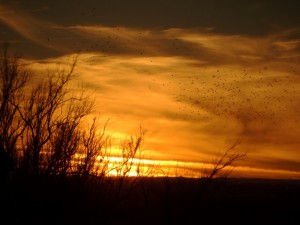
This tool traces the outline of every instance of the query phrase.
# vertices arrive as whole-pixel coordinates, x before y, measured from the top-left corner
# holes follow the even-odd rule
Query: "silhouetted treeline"
[[[199,185],[206,181],[199,179],[188,178],[154,177],[140,177],[133,189],[132,183],[136,178],[127,178],[123,181],[122,190],[119,189],[119,179],[111,177],[99,180],[93,179],[83,183],[71,177],[64,179],[57,177],[46,178],[41,177],[29,179],[16,179],[14,184],[10,184],[1,202],[2,206],[2,215],[0,220],[12,224],[22,224],[26,223],[35,224],[124,224],[164,225],[169,224],[252,224],[279,224],[284,225],[299,224],[299,219],[300,181],[275,180],[233,179],[215,179],[211,181],[208,189],[199,195]]]

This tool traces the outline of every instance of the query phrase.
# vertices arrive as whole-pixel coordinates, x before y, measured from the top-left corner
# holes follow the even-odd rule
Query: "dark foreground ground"
[[[16,178],[10,178],[1,184],[1,213],[0,224],[121,224],[149,224],[153,225],[166,224],[237,224],[250,225],[259,224],[263,225],[274,224],[288,225],[293,224],[300,225],[300,181],[290,180],[228,179],[216,179],[209,181],[205,180],[181,178],[149,178],[127,179],[89,179],[85,181],[79,179],[45,178],[20,177]]]

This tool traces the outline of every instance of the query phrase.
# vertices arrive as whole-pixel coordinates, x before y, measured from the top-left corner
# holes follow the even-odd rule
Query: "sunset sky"
[[[240,162],[232,176],[255,177],[300,178],[300,2],[295,0],[278,1],[234,0],[223,1],[169,0],[160,1],[116,0],[43,0],[0,0],[0,43],[9,42],[12,49],[34,69],[38,71],[54,68],[58,62],[64,62],[74,55],[79,54],[76,70],[77,78],[96,98],[95,113],[100,115],[103,121],[109,119],[108,130],[117,137],[136,133],[140,125],[146,130],[145,143],[144,147],[151,159],[186,163],[193,166],[211,161],[238,140],[242,142],[236,147],[236,151],[247,151],[247,158]]]

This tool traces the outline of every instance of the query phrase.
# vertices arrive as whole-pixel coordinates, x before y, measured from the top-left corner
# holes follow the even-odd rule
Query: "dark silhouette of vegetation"
[[[121,159],[109,168],[110,160],[110,139],[106,132],[107,121],[103,128],[99,128],[99,124],[96,117],[92,118],[89,126],[86,118],[92,112],[93,102],[85,92],[72,92],[72,82],[77,61],[75,57],[68,66],[49,72],[46,78],[36,81],[31,81],[32,72],[22,64],[18,58],[10,56],[6,44],[1,61],[1,85],[0,132],[1,160],[6,161],[0,164],[3,166],[2,172],[22,173],[23,175],[38,176],[57,176],[64,177],[71,175],[86,179],[87,176],[103,177],[114,171],[116,176],[121,180],[130,175],[134,167],[137,176],[142,175],[141,162],[135,162],[135,157],[141,156],[144,131],[141,127],[137,136],[131,136],[120,144],[120,154],[115,156]]]
[[[11,56],[6,45],[0,63],[0,170],[1,220],[14,224],[109,224],[183,224],[208,223],[213,224],[224,223],[226,216],[230,215],[230,207],[242,215],[246,214],[233,204],[246,204],[246,211],[256,206],[245,193],[249,190],[241,183],[235,186],[235,179],[228,179],[233,165],[247,156],[245,152],[240,153],[235,149],[239,142],[235,143],[214,161],[211,168],[203,171],[198,178],[170,177],[155,177],[152,173],[151,165],[144,165],[142,160],[145,130],[141,128],[137,133],[121,141],[118,153],[110,151],[112,138],[106,133],[108,121],[101,127],[97,117],[88,119],[93,109],[93,102],[85,92],[72,92],[77,59],[72,60],[68,66],[52,71],[43,79],[32,80],[32,72],[16,57]],[[270,191],[266,183],[262,186],[256,182],[257,202],[262,195],[260,188],[278,194],[284,188],[289,191],[284,191],[285,197],[279,199],[280,204],[284,204],[291,200],[299,199],[300,184],[295,182],[291,187],[284,183]],[[292,223],[281,223],[268,217],[271,222],[266,224],[295,224],[299,210],[287,215]],[[241,224],[241,218],[236,215],[230,224]],[[268,207],[272,206],[264,197],[261,203]],[[236,188],[240,188],[243,193],[239,192],[240,196],[236,196]],[[255,220],[250,218],[251,224],[255,224]],[[163,168],[153,168],[159,170]]]
[[[1,90],[0,97],[0,134],[1,174],[4,175],[10,172],[13,168],[18,159],[16,146],[18,140],[23,133],[24,121],[19,117],[18,112],[18,107],[21,103],[25,97],[24,92],[24,88],[28,81],[28,72],[24,70],[18,58],[14,57],[10,57],[8,51],[8,47],[9,46],[5,45],[2,58],[1,56],[0,68],[1,78],[0,86]]]
[[[231,166],[235,163],[240,160],[243,160],[246,156],[247,152],[237,152],[234,148],[242,142],[238,140],[223,153],[218,156],[212,164],[212,168],[210,170],[206,168],[204,169],[203,173],[203,177],[209,180],[210,180],[220,175],[219,174],[219,173],[224,172],[221,174],[222,178],[224,178],[228,177],[232,171],[232,168],[226,171],[224,170],[226,169],[230,166]]]

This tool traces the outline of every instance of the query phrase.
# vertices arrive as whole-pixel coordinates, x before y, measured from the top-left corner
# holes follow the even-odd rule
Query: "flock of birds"
[[[300,115],[299,98],[296,98],[299,94],[298,90],[299,80],[294,80],[293,75],[277,75],[274,71],[269,72],[267,67],[264,67],[260,70],[244,69],[240,71],[224,72],[220,69],[212,73],[205,72],[193,75],[183,76],[176,78],[176,74],[171,74],[167,85],[165,82],[160,85],[163,89],[168,85],[173,86],[172,90],[174,96],[173,101],[178,102],[178,117],[196,121],[200,119],[207,119],[209,115],[220,117],[227,119],[234,118],[240,120],[245,120],[263,124],[266,120],[274,122],[290,118],[286,118],[291,112]],[[297,117],[294,117],[294,122],[299,122]],[[205,113],[206,117],[202,117]],[[271,75],[274,72],[274,76]]]
[[[168,83],[165,82],[161,84],[161,88],[169,88],[174,96],[174,101],[178,103],[179,114],[184,114],[188,120],[196,120],[203,117],[203,111],[214,116],[224,117],[226,119],[233,117],[237,119],[247,119],[262,122],[267,118],[277,120],[292,110],[299,110],[298,104],[299,104],[297,88],[298,83],[293,83],[293,79],[290,75],[282,76],[270,76],[269,68],[263,66],[260,70],[246,69],[229,72],[228,71],[222,72],[222,69],[217,69],[211,74],[207,73],[204,69],[202,74],[200,66],[198,74],[185,76],[173,74],[167,78]],[[126,46],[126,42],[132,41],[119,35],[118,27],[115,27],[116,31],[106,34],[99,30],[88,38],[81,38],[80,43],[76,38],[70,48],[76,47],[82,51],[98,51],[108,55],[120,54],[124,50],[127,54],[139,55],[145,57],[149,54],[142,49],[130,49],[133,45]],[[90,13],[82,12],[81,16],[85,17],[89,16],[96,17],[96,9],[94,6]],[[177,41],[170,39],[170,46],[179,50],[180,46]],[[152,81],[148,88],[153,91],[151,87],[156,81]],[[140,36],[145,39],[141,31]],[[157,46],[158,51],[160,46]]]

